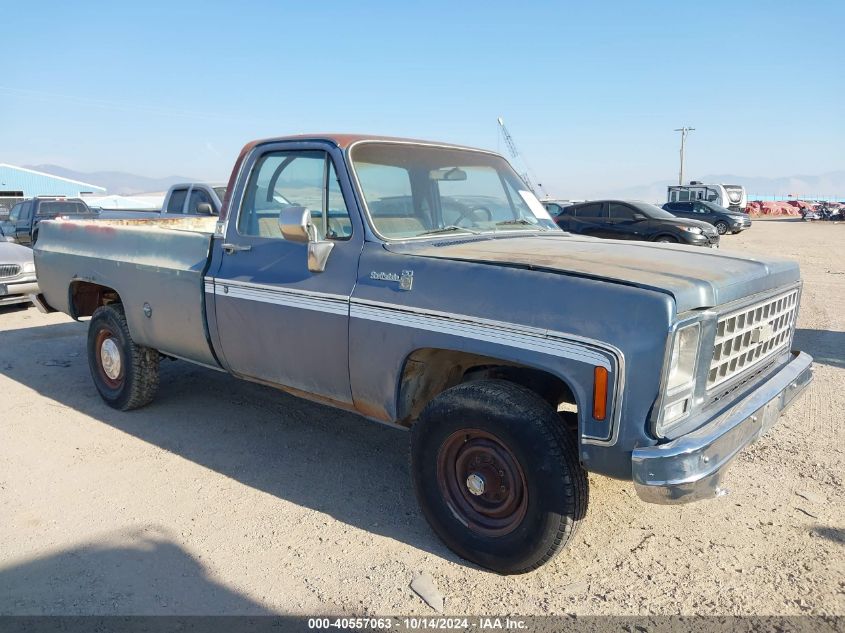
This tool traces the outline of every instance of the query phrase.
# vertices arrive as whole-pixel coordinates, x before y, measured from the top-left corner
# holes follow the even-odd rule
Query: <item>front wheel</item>
[[[500,573],[513,574],[528,572],[550,561],[570,539],[586,511],[588,499],[586,474],[580,465],[575,440],[564,428],[556,411],[533,391],[510,382],[498,380],[484,380],[461,384],[444,392],[429,403],[411,432],[411,466],[414,488],[422,510],[433,529],[448,547],[463,558]]]
[[[678,240],[672,237],[668,236],[660,236],[656,241],[660,243],[678,243]]]
[[[112,304],[99,307],[94,313],[89,325],[87,345],[89,366],[94,383],[102,399],[111,407],[125,411],[141,407],[152,401],[158,388],[159,376],[159,354],[156,350],[135,344],[131,336],[122,304]]]
[[[729,228],[727,224],[723,221],[719,221],[714,225],[719,235],[724,235],[728,232]]]

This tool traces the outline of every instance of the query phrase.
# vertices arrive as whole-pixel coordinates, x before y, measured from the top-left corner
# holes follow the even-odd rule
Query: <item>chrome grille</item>
[[[710,389],[728,381],[746,370],[763,362],[788,345],[797,315],[799,290],[796,289],[730,313],[721,317],[718,322],[715,343],[707,381],[707,388]]]
[[[17,276],[20,272],[20,266],[16,264],[0,264],[0,279],[4,278],[8,278]]]

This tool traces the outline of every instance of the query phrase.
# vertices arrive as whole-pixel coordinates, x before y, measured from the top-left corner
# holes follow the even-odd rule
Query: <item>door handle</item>
[[[225,243],[221,246],[225,254],[234,254],[237,252],[246,251],[250,251],[252,247],[251,245],[241,245],[229,243]]]

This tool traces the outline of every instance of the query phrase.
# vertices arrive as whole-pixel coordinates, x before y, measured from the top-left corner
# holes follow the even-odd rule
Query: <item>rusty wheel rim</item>
[[[440,490],[455,517],[474,532],[487,536],[504,536],[517,528],[525,517],[528,501],[527,486],[523,469],[513,454],[499,438],[485,431],[477,429],[464,429],[451,434],[441,445],[437,458],[437,479]]]
[[[95,352],[99,376],[110,389],[117,389],[121,387],[124,377],[124,364],[119,342],[112,331],[102,328],[97,334],[95,341]]]

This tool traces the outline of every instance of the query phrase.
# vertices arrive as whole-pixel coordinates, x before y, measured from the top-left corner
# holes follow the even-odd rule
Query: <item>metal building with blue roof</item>
[[[78,197],[85,193],[92,194],[101,194],[106,192],[106,188],[95,185],[4,163],[0,163],[0,198],[29,198],[37,196],[57,196]]]

